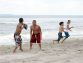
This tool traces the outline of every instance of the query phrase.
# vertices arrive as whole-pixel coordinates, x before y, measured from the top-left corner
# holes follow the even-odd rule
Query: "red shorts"
[[[40,33],[36,34],[33,34],[30,41],[32,43],[37,43],[35,42],[40,43],[41,43],[40,34]]]

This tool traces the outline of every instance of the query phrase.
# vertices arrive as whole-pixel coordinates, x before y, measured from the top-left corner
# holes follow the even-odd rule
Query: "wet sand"
[[[82,38],[78,39],[80,38],[71,38],[67,39],[63,44],[60,43],[59,45],[56,41],[54,45],[52,42],[52,40],[46,40],[43,42],[42,43],[42,50],[40,50],[37,44],[35,44],[33,45],[33,49],[31,50],[29,50],[29,44],[28,41],[25,45],[24,43],[23,46],[24,51],[22,52],[18,49],[16,53],[14,53],[12,52],[14,48],[14,46],[10,45],[12,46],[6,45],[8,46],[0,46],[0,63],[83,63],[83,39]]]

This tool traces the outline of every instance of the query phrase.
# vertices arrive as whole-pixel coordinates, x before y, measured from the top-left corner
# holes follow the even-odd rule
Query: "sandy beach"
[[[83,0],[0,0],[0,63],[83,63]],[[63,42],[61,44],[61,42],[63,38],[68,39]],[[35,42],[40,43],[38,44],[34,44],[33,45],[31,44]],[[60,43],[59,42],[58,44],[59,40],[61,40]],[[19,47],[17,46],[21,46]],[[54,41],[56,42],[53,42]],[[22,49],[21,47],[22,46]]]
[[[83,41],[82,36],[79,40],[79,38],[70,38],[66,40],[63,44],[57,44],[57,42],[54,43],[56,44],[52,44],[52,40],[47,40],[44,42],[42,42],[42,50],[39,50],[38,45],[36,44],[34,44],[33,48],[30,52],[29,47],[29,43],[23,44],[23,46],[24,52],[22,52],[18,50],[17,51],[16,53],[12,53],[12,51],[14,48],[14,46],[7,46],[9,45],[5,46],[0,46],[0,63],[83,63]],[[46,42],[47,41],[49,42]]]

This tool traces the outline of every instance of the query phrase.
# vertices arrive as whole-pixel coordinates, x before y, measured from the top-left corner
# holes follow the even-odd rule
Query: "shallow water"
[[[23,30],[22,34],[23,42],[26,42],[28,39],[28,42],[30,38],[29,35],[30,27],[33,19],[37,20],[37,23],[41,26],[43,34],[43,39],[57,39],[58,27],[59,27],[58,23],[61,21],[65,22],[65,25],[68,19],[69,19],[73,22],[71,23],[72,25],[71,26],[75,27],[71,30],[73,31],[70,31],[71,38],[72,36],[79,37],[83,36],[83,18],[58,18],[54,17],[56,18],[24,18],[25,23],[28,25],[28,30]],[[16,26],[18,23],[18,18],[0,18],[0,43],[1,45],[14,44],[13,35],[15,31]]]

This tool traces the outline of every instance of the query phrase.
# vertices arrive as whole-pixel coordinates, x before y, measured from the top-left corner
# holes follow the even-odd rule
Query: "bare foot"
[[[13,51],[13,53],[16,53],[16,51]]]
[[[63,44],[65,42],[63,41],[60,43]]]
[[[53,40],[53,44],[55,44],[54,41],[56,40]]]
[[[59,45],[59,43],[58,40],[53,40],[53,45],[54,44],[56,44],[54,42],[57,41]]]
[[[19,49],[22,51],[23,53],[23,49]]]
[[[32,50],[32,48],[29,49]]]

